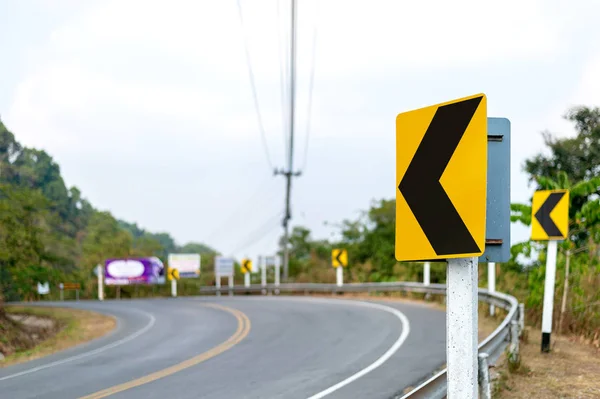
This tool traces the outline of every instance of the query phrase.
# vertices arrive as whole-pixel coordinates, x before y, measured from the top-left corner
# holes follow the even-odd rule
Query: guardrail
[[[498,327],[485,339],[479,345],[479,377],[481,398],[490,398],[488,362],[493,364],[509,346],[509,356],[518,358],[518,339],[524,326],[524,309],[513,296],[497,292],[492,292],[480,288],[478,295],[481,302],[492,304],[507,311],[507,315]],[[314,293],[373,292],[395,291],[400,292],[412,292],[436,295],[446,295],[446,286],[442,284],[432,284],[426,285],[415,282],[388,282],[386,283],[350,283],[339,286],[335,284],[303,283],[295,283],[275,285],[271,284],[264,286],[256,284],[248,287],[242,286],[226,287],[200,287],[200,294],[243,293],[261,292],[264,294],[286,292]],[[399,399],[446,398],[447,374],[447,369],[443,369]]]

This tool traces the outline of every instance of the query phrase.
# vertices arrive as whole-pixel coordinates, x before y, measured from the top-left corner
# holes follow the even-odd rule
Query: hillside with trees
[[[95,278],[93,271],[94,267],[108,257],[135,256],[158,256],[165,264],[169,252],[182,251],[192,251],[213,257],[216,251],[207,245],[194,242],[179,246],[168,233],[151,233],[132,223],[118,220],[109,212],[96,209],[83,196],[78,187],[67,187],[61,175],[59,166],[46,151],[23,147],[0,120],[0,307],[3,300],[29,300],[37,297],[36,290],[37,282],[49,281],[52,287],[63,281],[81,282],[83,289],[82,295],[91,295]]]

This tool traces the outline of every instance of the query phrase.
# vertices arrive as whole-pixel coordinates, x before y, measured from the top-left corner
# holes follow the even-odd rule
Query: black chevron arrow
[[[338,264],[343,266],[343,263],[341,259],[340,258],[341,254],[342,256],[343,251],[338,251],[337,256],[336,254],[336,259],[338,263]]]
[[[451,159],[483,97],[482,96],[447,105],[438,108],[407,170],[398,187],[437,255],[447,255],[465,253],[476,253],[481,251],[441,184],[440,180],[448,163]]]
[[[565,194],[565,192],[559,192],[557,193],[551,193],[548,197],[543,204],[535,214],[535,217],[538,221],[546,233],[550,237],[559,237],[563,235],[563,234],[558,228],[550,216],[550,214]]]

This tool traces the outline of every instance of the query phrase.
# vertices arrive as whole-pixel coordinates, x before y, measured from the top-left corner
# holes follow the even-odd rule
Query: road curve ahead
[[[34,361],[0,369],[0,397],[14,399],[39,398],[59,399],[141,398],[211,398],[284,398],[289,399],[350,398],[389,399],[427,376],[445,362],[445,314],[424,305],[396,302],[379,303],[333,299],[282,297],[236,297],[196,297],[192,298],[44,303],[39,306],[66,306],[93,310],[115,316],[118,321],[117,329],[108,335],[83,345]]]

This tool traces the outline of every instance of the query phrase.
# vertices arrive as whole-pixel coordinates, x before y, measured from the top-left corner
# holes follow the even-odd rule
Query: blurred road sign
[[[50,290],[49,284],[50,283],[46,282],[43,284],[39,282],[37,284],[37,292],[41,295],[49,294]]]
[[[168,266],[167,272],[168,270],[167,277],[169,281],[174,280],[179,280],[180,278],[179,271],[180,270],[169,267]]]
[[[265,266],[269,267],[270,266],[275,266],[276,262],[276,257],[274,256],[266,256],[265,259]]]
[[[568,234],[569,190],[543,190],[534,192],[532,203],[532,228],[531,239],[544,241],[549,240],[565,240]]]
[[[169,254],[168,259],[168,267],[179,270],[179,278],[196,278],[200,275],[201,265],[201,258],[200,254]]]
[[[397,179],[396,204],[396,233],[395,256],[398,261],[435,260],[479,256],[483,254],[485,246],[486,211],[487,149],[487,101],[484,93],[398,114],[396,121],[396,171]]]
[[[60,286],[61,289],[66,290],[79,290],[80,288],[80,284],[78,283],[61,283]]]
[[[249,273],[251,273],[253,268],[252,261],[249,259],[243,259],[241,263],[241,270],[244,274]]]
[[[234,276],[234,260],[231,258],[227,258],[219,256],[215,256],[215,273],[221,276]]]
[[[345,249],[333,249],[332,252],[332,263],[333,267],[337,267],[341,266],[344,267],[348,266],[348,257],[347,250]]]

